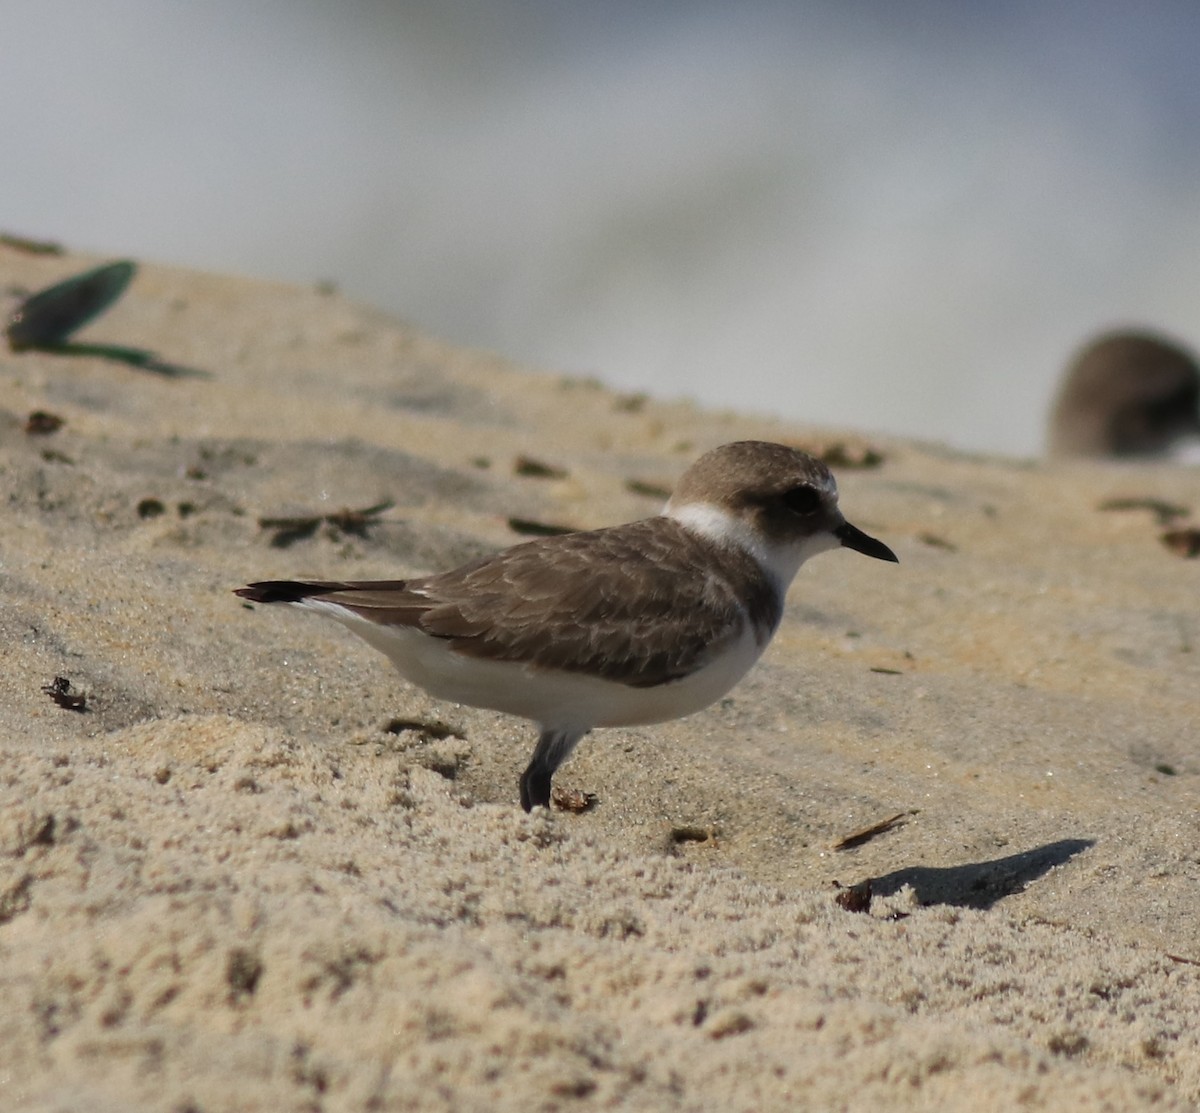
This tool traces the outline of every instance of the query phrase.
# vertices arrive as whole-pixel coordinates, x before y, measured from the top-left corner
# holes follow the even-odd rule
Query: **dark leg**
[[[529,764],[520,779],[520,799],[522,808],[528,812],[535,806],[549,806],[551,797],[551,783],[553,774],[570,753],[586,731],[543,730]]]

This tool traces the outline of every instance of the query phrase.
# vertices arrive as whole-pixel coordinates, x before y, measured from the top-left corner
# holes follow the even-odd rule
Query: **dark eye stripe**
[[[782,496],[781,500],[786,507],[794,513],[802,515],[809,515],[820,509],[821,505],[820,491],[809,485],[798,485],[785,492]]]

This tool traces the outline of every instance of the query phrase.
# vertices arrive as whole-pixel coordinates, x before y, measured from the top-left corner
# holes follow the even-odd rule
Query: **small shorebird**
[[[552,775],[590,729],[661,722],[690,714],[726,695],[760,657],[780,622],[787,588],[806,558],[842,546],[882,560],[897,561],[890,548],[848,523],[838,508],[836,483],[824,464],[800,450],[763,441],[726,444],[704,455],[686,470],[660,516],[604,529],[538,538],[443,573],[409,580],[363,582],[265,581],[235,591],[253,602],[293,604],[336,619],[388,656],[404,677],[441,699],[499,711],[532,720],[541,732],[531,760],[520,780],[520,801],[525,810],[550,802]]]
[[[1071,360],[1050,413],[1049,452],[1057,456],[1107,457],[1164,457],[1188,440],[1200,439],[1200,369],[1192,355],[1165,337],[1142,331],[1123,330],[1104,333],[1089,343]]]

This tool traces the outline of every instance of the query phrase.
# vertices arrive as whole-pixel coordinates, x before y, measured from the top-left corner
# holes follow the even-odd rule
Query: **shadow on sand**
[[[912,886],[921,905],[940,904],[987,910],[1001,900],[1023,890],[1027,885],[1096,844],[1092,839],[1065,839],[1002,858],[950,867],[907,867],[865,882],[871,895],[881,897],[893,894],[906,885]]]

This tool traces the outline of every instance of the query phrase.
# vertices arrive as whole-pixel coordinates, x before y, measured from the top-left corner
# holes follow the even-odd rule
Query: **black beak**
[[[846,521],[834,531],[834,535],[839,539],[843,547],[849,548],[874,558],[898,563],[898,559],[891,549],[883,543],[876,539],[871,537]]]

